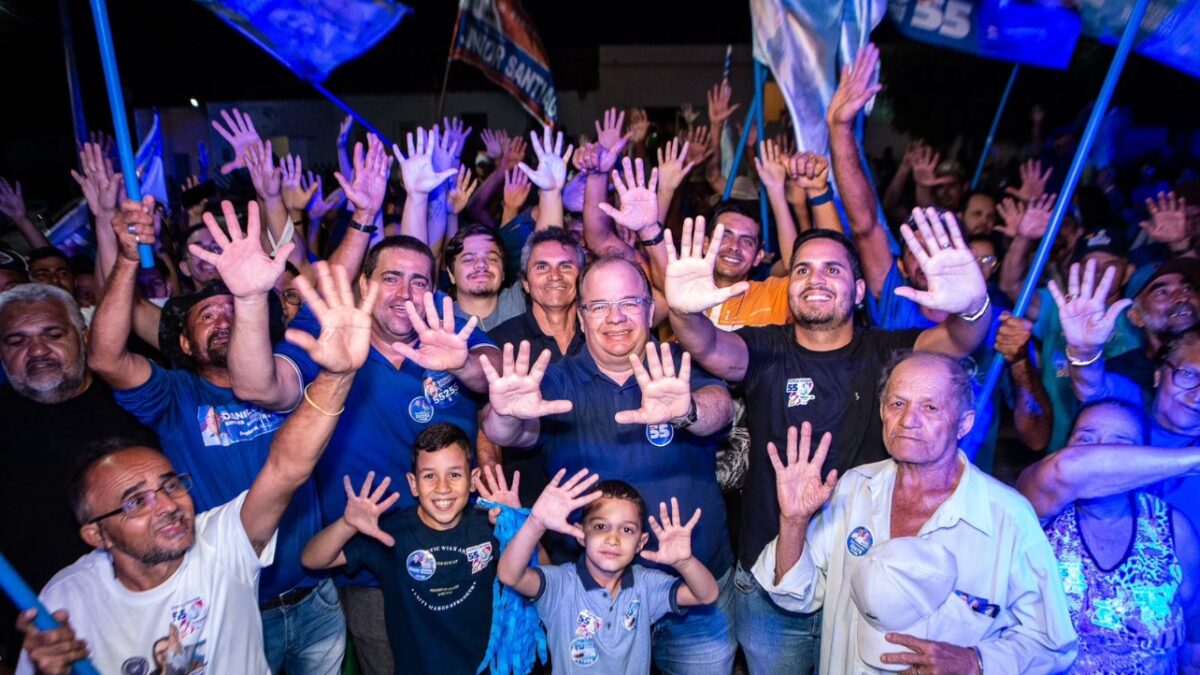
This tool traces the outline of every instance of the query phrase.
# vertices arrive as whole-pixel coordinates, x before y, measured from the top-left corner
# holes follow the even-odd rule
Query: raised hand
[[[498,464],[493,464],[489,466],[482,466],[474,479],[475,488],[481,499],[517,509],[521,508],[519,496],[520,472],[514,470],[513,481],[510,488],[505,476],[503,468]],[[489,508],[488,513],[490,521],[494,526],[500,514],[501,508]]]
[[[987,298],[986,284],[974,254],[963,239],[955,217],[948,211],[939,216],[937,209],[913,209],[913,217],[921,235],[919,239],[908,224],[901,225],[901,234],[927,278],[928,288],[924,292],[905,285],[895,289],[895,294],[928,308],[954,314],[972,312],[980,309]]]
[[[733,93],[727,79],[715,85],[706,93],[708,115],[711,126],[719,126],[729,119],[741,104],[729,104]]]
[[[686,133],[686,159],[688,163],[695,164],[705,160],[713,154],[714,150],[711,133],[708,126],[694,126]]]
[[[157,236],[155,225],[155,198],[151,195],[145,195],[141,203],[128,199],[124,200],[119,211],[115,213],[110,222],[118,244],[118,251],[121,257],[136,262],[140,260],[139,244],[155,245]]]
[[[435,172],[457,167],[459,163],[461,151],[461,146],[456,146],[448,133],[443,133],[436,124],[430,129],[430,140],[433,144],[433,153],[431,159],[432,167]]]
[[[633,162],[627,157],[623,159],[624,180],[616,169],[612,173],[612,178],[620,203],[619,210],[603,201],[598,205],[600,209],[617,223],[633,232],[638,232],[650,225],[659,222],[657,191],[658,170],[653,168],[647,185],[642,159],[638,158]]]
[[[530,365],[530,344],[522,340],[514,358],[513,344],[504,344],[502,355],[502,372],[497,372],[488,358],[481,358],[480,363],[489,384],[489,400],[492,410],[497,414],[524,420],[538,419],[545,416],[570,412],[574,406],[570,400],[545,401],[542,397],[540,386],[551,357],[549,350],[544,350],[534,363]]]
[[[393,492],[384,499],[391,482],[391,477],[385,477],[372,492],[372,486],[375,476],[375,471],[369,471],[360,492],[355,494],[349,475],[343,477],[344,488],[347,496],[347,501],[342,520],[360,533],[375,539],[389,547],[394,546],[394,538],[379,528],[379,518],[400,499],[400,492]]]
[[[1053,167],[1049,167],[1043,172],[1040,160],[1031,159],[1021,165],[1019,171],[1022,185],[1018,188],[1008,187],[1006,193],[1018,199],[1029,202],[1041,196],[1045,191],[1046,184],[1053,172]]]
[[[1142,221],[1140,225],[1151,239],[1157,242],[1165,244],[1174,244],[1188,240],[1191,234],[1188,227],[1186,212],[1187,203],[1185,198],[1179,197],[1173,191],[1166,193],[1159,192],[1156,199],[1146,199],[1145,204],[1150,217],[1150,221]]]
[[[739,282],[725,288],[718,288],[713,277],[716,258],[724,232],[724,226],[720,224],[715,227],[706,255],[703,251],[705,235],[705,221],[701,216],[694,220],[689,218],[684,221],[681,236],[680,254],[676,255],[670,229],[664,232],[668,258],[665,285],[665,293],[668,306],[674,311],[687,314],[700,313],[748,290],[750,284],[745,281]]]
[[[823,435],[816,449],[809,460],[812,437],[812,425],[805,421],[801,426],[798,444],[796,427],[789,426],[785,451],[787,464],[782,462],[776,446],[773,442],[769,442],[767,448],[768,454],[775,471],[777,496],[781,519],[800,521],[810,519],[832,496],[837,483],[837,470],[831,470],[823,482],[821,478],[821,470],[827,456],[832,437],[828,431]]]
[[[458,118],[443,118],[443,131],[450,144],[455,150],[455,155],[460,157],[467,139],[473,131],[473,127],[466,127],[464,121]]]
[[[653,425],[667,423],[687,415],[693,404],[690,385],[690,354],[683,352],[679,370],[676,374],[669,343],[660,344],[661,358],[650,342],[646,349],[646,364],[645,368],[636,354],[630,354],[629,359],[641,392],[641,407],[636,410],[618,411],[614,420],[619,424],[642,424]]]
[[[619,111],[615,108],[610,108],[603,113],[603,125],[600,120],[595,122],[598,143],[611,152],[619,152],[618,146],[623,147],[633,134],[623,134],[622,130],[624,126],[625,114],[623,110]]]
[[[484,129],[481,133],[481,139],[484,144],[486,154],[494,161],[500,160],[505,154],[509,141],[508,133],[504,130],[494,131],[490,129]]]
[[[305,350],[316,364],[327,372],[335,374],[349,374],[359,370],[369,354],[372,321],[371,312],[380,292],[378,281],[371,281],[362,299],[356,307],[351,282],[345,269],[339,265],[330,266],[324,261],[319,261],[314,265],[319,292],[301,275],[293,282],[320,325],[320,334],[315,338],[304,330],[288,329],[285,336],[288,341]]]
[[[829,186],[829,162],[824,156],[810,151],[806,151],[792,156],[788,167],[790,180],[799,188],[815,195],[825,192]]]
[[[245,152],[244,163],[249,172],[253,184],[258,196],[265,201],[276,199],[281,199],[282,185],[282,171],[274,165],[274,161],[271,140],[265,142],[257,141],[248,145]]]
[[[665,192],[673,192],[679,187],[696,165],[697,161],[689,161],[689,144],[686,140],[681,144],[679,140],[673,138],[663,147],[658,148],[657,155],[658,189]]]
[[[457,173],[456,169],[450,168],[440,171],[435,171],[432,162],[432,156],[438,140],[436,132],[427,132],[422,128],[417,128],[415,144],[413,132],[407,134],[408,156],[404,154],[398,145],[393,144],[393,153],[400,164],[402,179],[406,192],[428,194]]]
[[[26,218],[27,212],[20,182],[11,183],[6,179],[0,177],[0,212],[11,219],[16,220]],[[78,175],[72,170],[72,176]]]
[[[323,194],[323,184],[320,176],[314,175],[312,171],[308,171],[304,180],[304,185],[306,190],[315,186],[312,199],[309,204],[308,211],[310,224],[319,223],[328,212],[339,207],[346,199],[344,191],[340,187],[331,192],[328,196]]]
[[[680,105],[679,114],[685,121],[689,129],[694,128],[696,121],[700,118],[700,113],[693,104],[689,102],[685,102]]]
[[[646,110],[643,108],[633,107],[630,112],[630,118],[629,131],[630,139],[636,144],[640,145],[645,143],[649,132],[650,124]]]
[[[305,185],[301,158],[288,154],[280,165],[281,173],[282,197],[284,205],[290,212],[303,212],[307,207],[320,187],[319,181],[310,181]]]
[[[866,104],[882,87],[871,82],[878,62],[878,49],[870,43],[860,49],[853,64],[848,64],[843,68],[838,86],[834,93],[826,113],[827,123],[831,126],[838,125],[847,126],[853,124],[858,114]]]
[[[360,211],[364,218],[373,218],[381,209],[386,193],[388,176],[392,160],[387,154],[383,143],[372,133],[367,133],[367,149],[364,154],[362,143],[355,143],[353,155],[353,175],[349,180],[339,172],[335,172],[334,176],[346,198],[354,205],[357,218]]]
[[[1080,264],[1074,263],[1070,268],[1068,278],[1068,292],[1064,295],[1054,279],[1049,282],[1049,290],[1057,306],[1063,334],[1073,358],[1086,360],[1099,354],[1113,332],[1117,318],[1132,303],[1132,299],[1120,299],[1106,309],[1107,299],[1112,289],[1117,270],[1116,266],[1108,267],[1098,285],[1095,278],[1096,266],[1095,259],[1087,261],[1080,283]]]
[[[114,173],[112,160],[105,156],[101,147],[93,143],[84,143],[80,152],[82,175],[72,169],[71,176],[80,186],[93,217],[98,217],[105,213],[110,213],[116,210],[123,185],[123,174]],[[8,212],[8,203],[11,198],[8,194],[11,190],[6,181],[0,180],[0,211],[12,217]],[[24,214],[24,205],[22,200],[20,213]],[[20,197],[18,182],[16,198]]]
[[[774,191],[783,192],[788,175],[788,162],[786,158],[781,161],[779,146],[772,140],[766,140],[759,145],[760,156],[754,157],[755,166],[760,179],[764,187],[770,192]]]
[[[391,346],[394,351],[424,369],[437,372],[458,370],[464,366],[469,356],[469,351],[467,339],[478,323],[477,317],[471,317],[460,331],[456,331],[452,301],[449,296],[444,297],[442,314],[439,319],[433,293],[425,292],[423,300],[425,315],[419,314],[412,300],[405,300],[405,308],[419,342],[416,348],[403,342],[393,342]]]
[[[225,200],[221,204],[228,236],[223,231],[211,213],[204,213],[203,221],[221,252],[214,253],[196,244],[189,245],[190,252],[198,258],[214,266],[231,293],[239,299],[262,295],[272,290],[284,270],[288,256],[295,245],[293,241],[282,245],[273,260],[262,248],[261,229],[258,203],[254,201],[248,202],[246,231],[243,235],[233,204]]]
[[[466,207],[479,184],[470,170],[465,166],[460,166],[454,185],[448,194],[449,205],[452,212],[457,215]]]
[[[567,521],[571,513],[601,498],[603,494],[598,491],[586,492],[600,479],[598,474],[588,475],[588,469],[582,469],[563,483],[566,469],[560,469],[551,480],[532,507],[530,517],[548,530],[580,538],[584,536],[583,528],[578,524],[571,524]]]
[[[249,114],[239,112],[237,108],[233,108],[231,116],[226,110],[221,110],[220,114],[225,122],[224,128],[218,120],[213,120],[212,127],[232,146],[234,159],[221,167],[221,173],[226,174],[245,166],[245,154],[248,147],[253,144],[261,141]]]
[[[936,173],[937,168],[941,161],[940,153],[934,152],[932,148],[927,146],[922,146],[916,152],[911,161],[911,166],[914,180],[919,185],[931,188],[951,183],[955,180],[952,176],[938,177]]]
[[[513,169],[504,173],[505,179],[503,197],[503,204],[505,209],[511,209],[515,214],[523,208],[531,189],[531,183],[525,173],[517,169]]]
[[[564,153],[563,146],[563,135],[560,130],[555,138],[550,127],[546,125],[543,129],[543,136],[540,141],[536,130],[530,133],[533,148],[538,160],[538,167],[536,172],[523,162],[518,164],[518,168],[527,175],[532,183],[542,190],[551,191],[560,191],[566,182],[566,164],[574,150],[574,145],[568,144]]]
[[[650,527],[656,538],[658,550],[652,551],[642,550],[641,557],[650,562],[663,565],[675,565],[692,557],[691,543],[692,533],[701,516],[701,509],[697,508],[692,516],[686,524],[682,522],[677,497],[671,497],[671,513],[668,514],[666,503],[660,502],[659,520],[652,515],[648,518]]]
[[[202,215],[207,206],[208,198],[202,198],[199,202],[187,208],[188,222],[189,226],[193,224],[199,224],[202,219]],[[186,178],[181,186],[181,191],[188,191],[197,188],[203,183],[198,176],[193,175]],[[87,194],[87,188],[85,187],[85,197]]]
[[[528,146],[524,139],[518,136],[506,142],[505,152],[500,164],[500,169],[506,171],[514,168],[525,159],[528,148]]]

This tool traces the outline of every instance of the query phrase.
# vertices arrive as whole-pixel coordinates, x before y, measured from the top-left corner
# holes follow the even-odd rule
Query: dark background
[[[188,101],[318,98],[307,85],[199,4],[188,0],[109,0],[109,10],[127,103],[131,108],[186,105]],[[65,169],[75,160],[58,0],[4,0],[0,5],[0,37],[6,110],[0,128],[0,175],[23,181],[31,206],[53,210],[75,193]],[[547,47],[557,88],[589,90],[597,87],[597,49],[600,44],[700,44],[749,43],[751,31],[748,5],[740,2],[694,4],[619,0],[583,3],[527,0],[526,8]],[[901,38],[885,19],[874,35],[884,54],[883,79],[897,129],[946,145],[959,133],[981,138],[985,134],[1011,65],[924,46]],[[458,4],[451,0],[411,2],[414,11],[371,51],[337,70],[325,84],[340,95],[439,90]],[[1036,101],[1046,105],[1050,129],[1073,121],[1097,91],[1113,50],[1083,37],[1067,72],[1023,68],[998,138],[1024,141],[1028,133],[1028,110]],[[1166,124],[1181,130],[1195,124],[1195,106],[1183,102],[1200,100],[1200,84],[1180,73],[1135,55],[1129,61],[1114,101],[1131,108],[1138,125]],[[67,0],[87,117],[91,128],[111,130],[90,9],[85,0]],[[453,90],[493,88],[476,70],[463,66],[453,68],[449,86]],[[703,103],[703,92],[696,92],[694,103]]]

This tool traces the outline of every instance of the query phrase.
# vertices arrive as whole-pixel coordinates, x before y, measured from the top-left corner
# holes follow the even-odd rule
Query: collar
[[[582,550],[576,562],[576,569],[577,575],[585,591],[601,590],[602,586],[592,577],[586,566],[586,552]],[[628,566],[622,574],[620,585],[620,590],[628,589],[633,587],[633,573]]]
[[[958,460],[963,469],[963,473],[955,490],[937,509],[921,529],[922,534],[939,529],[949,528],[962,521],[990,537],[994,532],[994,520],[989,499],[990,487],[977,469],[969,460],[961,448],[958,452]],[[897,463],[893,460],[888,460],[882,470],[868,480],[867,485],[874,498],[884,489],[894,490],[897,473]]]

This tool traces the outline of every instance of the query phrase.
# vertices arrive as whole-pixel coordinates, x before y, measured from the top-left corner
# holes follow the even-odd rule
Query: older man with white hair
[[[779,536],[765,547],[752,573],[777,605],[792,611],[811,612],[824,607],[820,660],[820,673],[869,673],[895,669],[918,673],[1047,673],[1063,671],[1074,659],[1077,641],[1052,551],[1028,501],[972,465],[957,445],[974,424],[972,381],[956,359],[940,354],[916,352],[898,358],[888,371],[880,398],[884,443],[890,459],[853,468],[839,482],[835,471],[822,480],[821,469],[832,439],[826,432],[810,461],[811,426],[804,422],[798,443],[795,427],[789,431],[785,466],[773,443],[767,447],[777,475],[777,494],[781,515]],[[962,601],[971,610],[922,637],[901,633],[885,633],[893,652],[867,655],[860,648],[860,636],[877,617],[856,602],[852,592],[854,573],[874,559],[873,547],[911,536],[940,545],[953,554],[953,593],[948,602]]]

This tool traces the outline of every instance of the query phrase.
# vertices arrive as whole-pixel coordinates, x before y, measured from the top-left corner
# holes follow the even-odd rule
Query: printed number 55
[[[970,13],[973,6],[961,0],[918,0],[910,23],[912,27],[929,31],[936,31],[949,38],[960,39],[967,37],[970,32]]]

